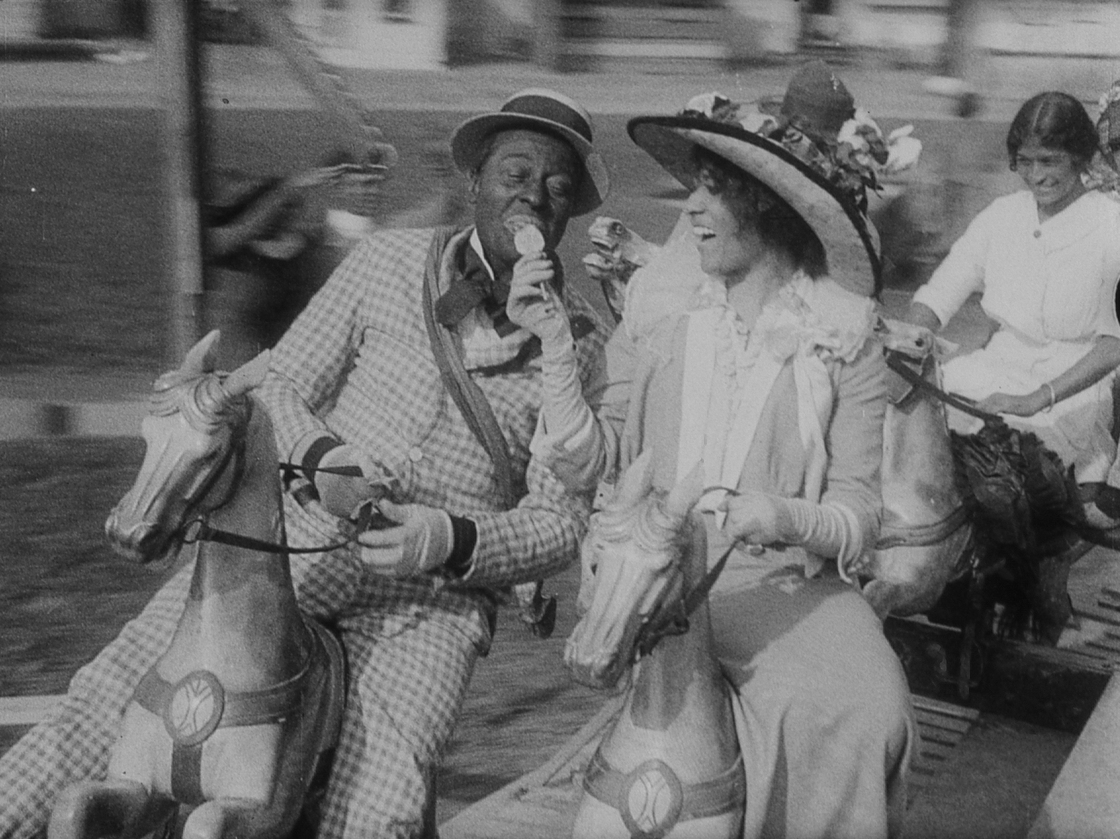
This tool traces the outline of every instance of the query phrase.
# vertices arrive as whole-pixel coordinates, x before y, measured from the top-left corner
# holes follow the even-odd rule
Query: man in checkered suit
[[[293,580],[302,609],[336,626],[347,650],[349,682],[345,715],[319,829],[321,837],[434,837],[434,776],[459,712],[475,661],[489,646],[498,604],[511,586],[549,575],[576,559],[590,500],[571,494],[534,453],[533,439],[578,440],[578,431],[544,405],[549,391],[586,378],[605,341],[605,329],[589,306],[563,285],[554,253],[570,218],[598,207],[608,191],[606,168],[592,146],[590,119],[582,106],[549,90],[516,93],[499,111],[469,119],[451,137],[454,159],[469,178],[476,225],[465,230],[398,230],[375,233],[354,249],[273,350],[269,375],[260,391],[274,422],[281,455],[304,468],[284,498],[288,540],[293,547],[317,546],[334,539],[340,522],[372,497],[391,526],[361,534],[358,545],[325,553],[291,555]],[[77,779],[104,775],[124,708],[142,676],[167,647],[187,596],[190,567],[178,574],[97,658],[78,672],[61,707],[0,759],[0,838],[29,837],[43,828],[57,792]],[[500,433],[486,445],[477,420],[469,422],[442,375],[436,337],[461,360],[459,383],[484,395]],[[550,370],[548,359],[565,355],[575,340],[577,370]],[[519,223],[535,226],[542,235],[528,246],[514,235]],[[361,477],[338,474],[337,467],[358,467]]]

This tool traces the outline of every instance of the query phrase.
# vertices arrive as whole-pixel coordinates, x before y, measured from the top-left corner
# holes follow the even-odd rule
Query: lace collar
[[[798,353],[815,356],[823,361],[836,360],[847,362],[854,358],[872,334],[874,326],[874,300],[845,290],[829,278],[814,279],[799,271],[763,308],[753,330],[749,330],[727,302],[725,293],[718,307],[723,311],[716,324],[716,346],[717,364],[728,378],[740,379],[763,351],[783,362]]]

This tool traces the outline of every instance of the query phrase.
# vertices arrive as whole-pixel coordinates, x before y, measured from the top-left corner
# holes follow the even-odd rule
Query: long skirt
[[[768,550],[758,557],[737,551],[725,569],[710,599],[716,654],[737,695],[733,706],[746,777],[747,798],[743,838],[885,839],[900,836],[906,803],[906,785],[911,755],[917,751],[917,733],[904,672],[875,615],[863,597],[834,574],[807,580],[800,562],[784,563],[781,551]]]

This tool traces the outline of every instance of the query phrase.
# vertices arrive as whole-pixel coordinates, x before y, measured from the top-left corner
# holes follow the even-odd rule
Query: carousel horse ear
[[[220,337],[220,330],[212,330],[190,349],[185,357],[180,369],[183,373],[195,373],[200,374],[213,372],[215,364],[213,349]]]
[[[651,451],[647,450],[631,463],[621,477],[617,491],[611,501],[609,506],[627,509],[636,506],[648,495],[652,487],[652,478],[653,472]]]
[[[266,349],[251,360],[235,370],[227,377],[223,384],[225,391],[232,397],[239,396],[252,390],[262,383],[268,370],[270,361],[270,350]]]
[[[671,490],[664,503],[664,509],[667,514],[683,522],[704,494],[704,480],[705,476],[702,462],[697,462],[693,469],[677,482]]]

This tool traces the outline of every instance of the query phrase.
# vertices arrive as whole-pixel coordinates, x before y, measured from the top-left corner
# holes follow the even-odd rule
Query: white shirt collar
[[[480,306],[476,306],[460,323],[458,329],[462,346],[464,365],[468,370],[500,364],[510,360],[517,356],[523,344],[532,337],[532,333],[522,327],[503,337],[494,330],[491,319],[483,314]],[[476,227],[469,236],[469,243],[492,278],[494,273],[483,252],[480,239]]]
[[[473,229],[469,239],[469,243],[478,256],[482,264],[486,269],[492,280],[495,280],[495,274],[484,253],[477,227]]]

